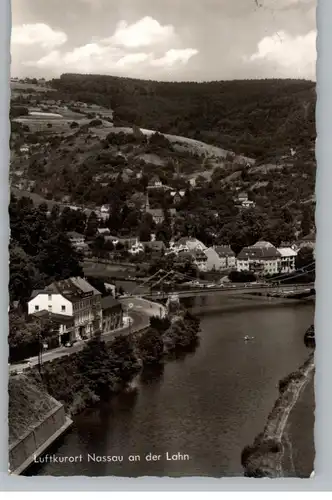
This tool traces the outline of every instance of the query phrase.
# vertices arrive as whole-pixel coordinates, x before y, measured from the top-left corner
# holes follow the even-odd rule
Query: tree
[[[138,346],[141,358],[144,364],[160,363],[162,359],[163,355],[163,341],[161,335],[157,330],[152,328],[148,328],[139,338],[138,342]]]
[[[295,259],[295,263],[296,269],[301,269],[301,268],[309,266],[315,262],[313,249],[310,247],[302,247],[297,254],[296,258]]]
[[[143,242],[147,242],[151,240],[151,228],[146,223],[142,223],[139,228],[139,240]]]
[[[91,212],[91,213],[88,219],[86,228],[85,233],[85,235],[87,239],[90,239],[94,237],[97,231],[97,229],[99,225],[98,219],[95,213],[96,212]]]
[[[313,212],[310,206],[305,206],[304,210],[303,211],[301,222],[301,230],[303,235],[308,235],[310,232],[314,224],[314,219]]]

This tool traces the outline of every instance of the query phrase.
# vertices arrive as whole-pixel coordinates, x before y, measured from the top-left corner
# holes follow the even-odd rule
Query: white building
[[[281,256],[281,266],[280,271],[283,273],[291,273],[296,270],[295,269],[295,261],[297,254],[297,252],[293,249],[289,247],[281,247],[277,249]]]
[[[243,208],[251,208],[255,207],[255,202],[251,200],[248,199],[248,197],[247,193],[243,192],[240,192],[237,198],[237,204],[238,204]]]
[[[244,271],[251,271],[258,275],[266,275],[279,274],[281,267],[281,255],[279,252],[270,242],[260,241],[253,245],[248,247],[244,247],[237,256],[237,269],[239,272]]]
[[[101,219],[103,220],[107,220],[109,216],[109,212],[110,208],[109,205],[102,205],[97,213],[97,216]]]
[[[76,249],[82,249],[86,247],[85,240],[85,236],[79,233],[72,231],[74,232],[69,232],[68,231],[67,236],[72,246]]]
[[[208,259],[207,262],[207,266],[208,270],[213,270],[211,269],[219,270],[232,268],[236,268],[236,257],[230,246],[224,245],[219,245],[221,246],[216,246],[209,248],[205,251],[205,255],[206,253]]]
[[[137,254],[145,251],[144,246],[137,238],[136,240],[131,246],[128,250],[129,253],[133,255],[135,255]]]
[[[97,234],[100,235],[104,235],[102,236],[108,235],[106,236],[110,235],[110,231],[109,228],[97,228]]]
[[[47,311],[50,313],[71,317],[74,319],[74,325],[70,335],[70,340],[76,340],[84,338],[90,338],[97,329],[102,329],[102,321],[101,294],[84,279],[80,277],[73,277],[62,281],[54,282],[43,290],[35,290],[32,294],[30,301],[28,303],[28,314],[33,314],[42,311]]]

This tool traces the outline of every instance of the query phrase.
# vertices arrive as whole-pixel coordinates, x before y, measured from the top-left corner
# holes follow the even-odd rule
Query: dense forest
[[[18,300],[24,303],[30,296],[33,289],[43,289],[46,285],[55,280],[65,279],[71,276],[83,276],[83,272],[79,262],[81,257],[72,247],[66,235],[66,214],[62,217],[56,208],[48,217],[46,204],[35,207],[31,199],[27,198],[17,199],[12,195],[9,208],[11,233],[10,244],[10,280],[9,285],[10,301]]]
[[[57,93],[52,92],[52,98],[69,98],[108,107],[114,109],[114,121],[116,125],[134,125],[167,133],[198,139],[253,158],[264,160],[273,152],[274,155],[282,154],[290,148],[306,148],[315,141],[315,107],[316,95],[314,82],[302,80],[247,80],[204,82],[159,82],[109,76],[93,75],[65,74],[58,79],[52,80],[52,87],[57,88]]]

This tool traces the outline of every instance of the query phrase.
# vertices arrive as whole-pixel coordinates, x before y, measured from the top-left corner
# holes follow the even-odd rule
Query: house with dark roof
[[[219,270],[232,268],[236,268],[236,259],[235,255],[230,246],[225,245],[216,246],[207,248],[204,252],[207,257],[207,270]]]
[[[111,332],[123,326],[123,309],[122,304],[111,295],[101,298],[101,303],[103,323],[103,333]]]
[[[54,282],[42,290],[36,290],[32,292],[31,298],[28,304],[28,313],[33,314],[41,311],[45,311],[56,314],[72,317],[74,321],[74,327],[70,340],[77,340],[91,337],[96,332],[102,329],[101,293],[92,286],[84,279],[80,277],[72,277],[65,280]]]
[[[251,271],[258,275],[267,275],[279,273],[281,269],[281,254],[271,243],[264,241],[259,241],[254,245],[243,248],[237,256],[237,269],[239,272],[244,271]]]

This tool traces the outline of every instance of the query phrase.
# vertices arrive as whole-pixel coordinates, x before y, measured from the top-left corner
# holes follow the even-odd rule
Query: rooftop
[[[224,245],[219,245],[221,246],[217,246],[214,248],[219,257],[234,257],[235,255],[235,254],[231,248],[230,246]]]
[[[97,290],[84,279],[80,277],[72,277],[65,280],[54,282],[44,289],[49,292],[58,293],[62,295],[70,300],[79,300],[88,294],[94,296],[102,294]]]
[[[296,251],[289,247],[280,247],[282,248],[278,248],[278,250],[282,257],[294,257],[298,254],[297,253]]]
[[[59,314],[51,312],[45,310],[41,310],[43,311],[34,312],[32,316],[43,319],[48,319],[57,323],[73,323],[74,321],[73,317],[71,316]]]
[[[273,246],[269,247],[249,246],[251,247],[246,247],[241,250],[237,257],[238,260],[269,260],[269,259],[273,260],[281,257],[280,252]]]

